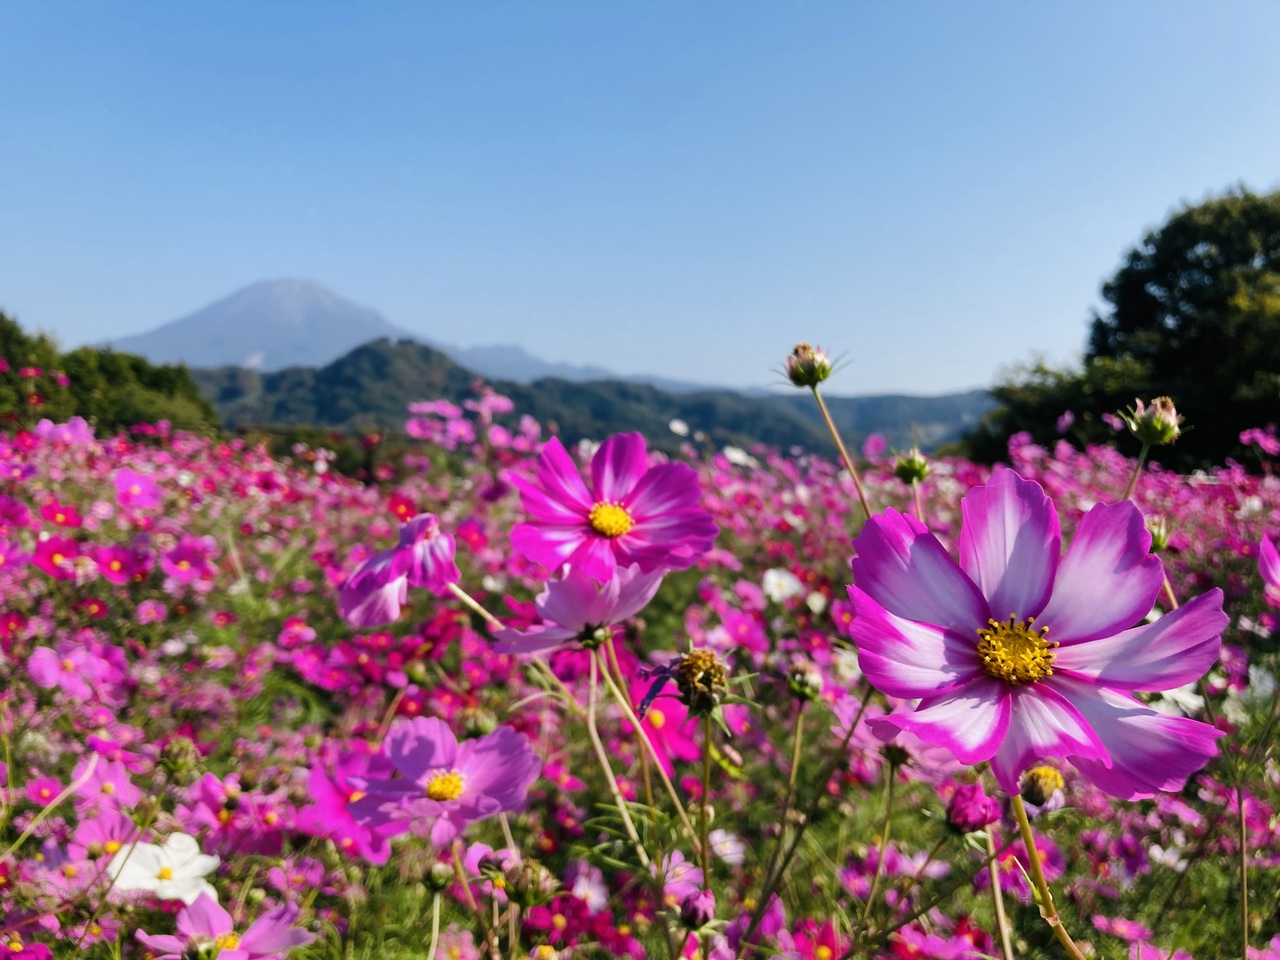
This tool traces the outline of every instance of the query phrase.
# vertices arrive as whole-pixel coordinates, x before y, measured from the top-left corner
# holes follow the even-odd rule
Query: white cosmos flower
[[[804,594],[804,587],[798,577],[790,571],[784,568],[772,568],[764,572],[762,583],[762,588],[769,600],[778,603]]]
[[[194,837],[181,833],[173,833],[159,845],[140,842],[121,848],[114,856],[108,868],[116,890],[123,892],[151,892],[160,900],[180,900],[189,906],[204,892],[217,902],[217,890],[203,878],[219,866],[219,857],[202,854]]]

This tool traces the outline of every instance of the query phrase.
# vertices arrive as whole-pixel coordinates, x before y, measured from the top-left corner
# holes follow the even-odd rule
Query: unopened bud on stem
[[[799,343],[794,348],[791,354],[787,359],[785,368],[788,379],[798,387],[813,388],[830,377],[833,365],[828,355],[823,350],[808,343]]]

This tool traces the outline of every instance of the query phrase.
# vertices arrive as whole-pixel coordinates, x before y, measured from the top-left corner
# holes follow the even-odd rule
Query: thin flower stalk
[[[877,862],[868,894],[859,922],[859,932],[866,929],[879,886],[883,877],[886,855],[891,836],[893,805],[897,775],[896,764],[890,763],[885,766],[886,779],[884,795],[884,818],[881,832],[877,845],[878,849]]]
[[[599,695],[598,673],[599,666],[596,656],[590,657],[589,691],[587,717],[588,734],[603,772],[607,786],[618,809],[625,831],[635,850],[642,866],[648,868],[651,862],[632,820],[628,806],[617,784],[608,754],[600,738],[596,721]]]
[[[859,474],[816,384],[811,387],[813,394],[846,468],[849,472],[866,516],[870,518],[873,514],[867,494]]]
[[[1010,938],[1010,928],[1003,901],[1000,875],[992,831],[989,826],[985,831],[985,843],[988,856],[987,865],[992,903],[1001,949],[1002,960],[1015,960]]]
[[[1018,823],[1024,847],[1027,853],[1031,874],[1031,879],[1037,893],[1037,899],[1042,916],[1050,926],[1056,937],[1073,960],[1085,960],[1084,956],[1074,942],[1065,928],[1058,913],[1046,880],[1035,839],[1021,796],[1014,794],[1011,799],[1011,807]]]

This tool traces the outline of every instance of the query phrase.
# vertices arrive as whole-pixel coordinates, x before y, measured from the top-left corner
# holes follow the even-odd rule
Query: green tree
[[[1280,192],[1261,195],[1242,189],[1175,212],[1164,225],[1148,233],[1101,290],[1108,309],[1094,316],[1083,366],[1079,371],[1050,371],[1042,366],[1020,370],[993,391],[1001,406],[972,438],[971,450],[985,458],[1001,455],[994,448],[1014,430],[1028,430],[1041,443],[1056,437],[1056,419],[1066,410],[1075,411],[1080,439],[1099,439],[1098,415],[1158,395],[1169,395],[1192,427],[1177,443],[1154,454],[1168,465],[1184,469],[1216,462],[1239,452],[1239,432],[1280,418]]]

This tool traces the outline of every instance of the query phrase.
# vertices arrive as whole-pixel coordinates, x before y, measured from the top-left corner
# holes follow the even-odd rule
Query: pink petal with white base
[[[700,497],[696,471],[686,464],[678,463],[668,463],[655,466],[637,482],[625,500],[627,508],[636,521],[642,521],[675,511],[696,507]]]
[[[552,438],[545,446],[539,461],[537,476],[547,494],[556,499],[577,505],[584,515],[593,507],[594,499],[583,481],[577,466],[557,438]]]
[[[1108,755],[1102,742],[1086,720],[1066,698],[1043,681],[1032,685],[1015,688],[1011,691],[1012,709],[1007,735],[992,761],[992,771],[1001,787],[1010,794],[1017,792],[1019,775],[1038,761],[1052,757],[1080,756],[1106,763]]]
[[[1183,606],[1153,622],[1127,630],[1115,636],[1063,646],[1056,651],[1054,667],[1117,689],[1151,691],[1170,690],[1193,682],[1206,673],[1218,658],[1221,633],[1231,621],[1222,609],[1222,590],[1215,589],[1193,599]]]
[[[1148,614],[1163,581],[1163,567],[1159,558],[1149,554],[1151,538],[1139,509],[1128,500],[1118,504],[1094,506],[1083,519],[1058,569],[1052,596],[1040,615],[1038,625],[1050,627],[1048,639],[1066,645],[1113,635],[1133,625]]]
[[[1038,614],[1049,598],[1061,543],[1060,528],[1056,510],[1038,483],[1024,480],[1010,469],[996,470],[986,486],[972,489],[962,501],[963,522],[959,547],[961,568],[981,590],[994,617],[1000,620],[1012,615],[1021,620]]]
[[[591,463],[592,482],[595,498],[607,502],[618,502],[628,495],[644,475],[647,469],[645,442],[640,433],[630,433],[611,436],[598,449]]]
[[[900,730],[909,731],[927,742],[948,748],[962,763],[973,764],[988,760],[996,753],[1009,728],[1011,699],[1004,684],[989,680],[979,680],[955,693],[923,700],[914,711],[900,711],[868,723],[872,731],[883,740],[889,740]]]
[[[1161,792],[1176,792],[1182,790],[1188,777],[1206,764],[1217,752],[1215,741],[1222,733],[1210,725],[1184,717],[1170,716],[1151,709],[1125,694],[1067,678],[1055,678],[1055,686],[1068,696],[1092,726],[1112,757],[1110,766],[1094,761],[1072,757],[1071,761],[1084,776],[1105,792],[1124,800],[1145,799]]]
[[[868,520],[855,542],[856,556],[851,563],[857,586],[889,612],[906,619],[948,627],[960,633],[976,630],[987,623],[990,615],[986,601],[977,587],[960,569],[935,537],[917,519],[888,508],[885,512]]]
[[[876,688],[890,695],[909,699],[937,695],[956,689],[980,675],[980,663],[975,651],[977,637],[970,638],[934,625],[907,620],[889,613],[855,585],[847,588],[856,612],[849,626],[850,637],[857,648],[860,668]]]

